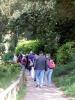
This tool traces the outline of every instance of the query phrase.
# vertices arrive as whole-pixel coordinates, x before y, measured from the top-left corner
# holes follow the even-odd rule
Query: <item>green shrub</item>
[[[25,40],[20,40],[17,46],[15,51],[17,55],[18,54],[21,52],[25,54],[25,53],[29,53],[31,50],[36,53],[40,52],[38,51],[41,50],[42,46],[42,44],[37,40],[38,41],[34,40],[31,40],[27,41],[24,39]]]
[[[55,69],[54,72],[54,76],[66,75],[71,71],[74,69],[75,69],[75,61],[65,64],[58,64]]]
[[[72,70],[71,69],[67,75],[65,75],[59,76],[54,78],[55,83],[58,87],[64,91],[64,95],[65,94],[69,96],[75,96],[75,69]]]
[[[14,64],[8,63],[10,64],[4,63],[2,64],[0,64],[0,77],[1,77],[7,74],[7,75],[13,73],[18,73],[20,70],[19,64]]]
[[[9,72],[8,71],[7,66],[3,65],[5,64],[0,64],[0,77],[6,76],[5,75],[5,73]]]
[[[20,68],[19,64],[10,64],[9,68],[11,69],[9,69],[11,73],[13,72],[17,73],[20,69]]]
[[[57,62],[62,64],[66,64],[66,63],[70,62],[75,59],[75,42],[67,42],[67,43],[63,45],[58,49],[56,57],[57,57]]]
[[[13,59],[13,55],[12,52],[8,52],[8,53],[3,54],[2,59],[3,61],[8,62],[8,61]]]
[[[8,63],[10,64],[4,63],[2,64],[0,64],[0,88],[4,88],[5,89],[12,84],[12,82],[16,81],[16,80],[18,77],[20,72],[20,68],[18,64],[14,64]]]
[[[23,100],[26,94],[27,90],[26,85],[22,85],[17,95],[17,100]]]

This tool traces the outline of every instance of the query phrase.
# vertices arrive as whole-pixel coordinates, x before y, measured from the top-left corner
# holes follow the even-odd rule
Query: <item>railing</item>
[[[0,94],[0,100],[16,100],[16,96],[19,90],[19,89],[23,83],[23,72],[22,70],[18,80],[11,85],[5,90]]]

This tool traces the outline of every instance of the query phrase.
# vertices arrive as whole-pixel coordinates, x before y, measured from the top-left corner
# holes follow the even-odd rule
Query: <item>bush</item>
[[[65,64],[60,65],[62,64],[58,64],[55,70],[54,71],[54,76],[57,76],[66,75],[71,71],[75,69],[75,61]]]
[[[42,44],[37,40],[38,41],[34,40],[30,40],[28,41],[24,40],[20,40],[17,46],[15,51],[17,55],[18,54],[21,52],[24,53],[22,54],[29,53],[32,49],[33,52],[37,53],[41,50],[42,46]]]
[[[20,69],[20,68],[19,64],[10,64],[9,67],[10,69],[8,70],[12,73],[13,72],[17,73]]]
[[[17,79],[20,72],[20,68],[18,64],[14,64],[8,63],[10,64],[4,63],[2,64],[0,64],[0,88],[4,88],[5,89],[9,86],[15,81],[17,80],[15,79]]]
[[[75,70],[70,71],[67,75],[64,75],[57,77],[54,78],[55,83],[59,88],[63,90],[65,95],[69,96],[73,96],[71,97],[75,96]]]
[[[1,77],[7,74],[8,76],[8,74],[17,73],[20,71],[20,68],[18,64],[10,64],[12,63],[8,64],[5,63],[1,64],[0,65],[0,77]]]
[[[75,42],[67,42],[67,43],[63,45],[58,49],[56,57],[57,57],[57,62],[62,64],[66,64],[66,63],[70,62],[75,59]]]
[[[8,53],[3,54],[2,59],[3,61],[7,62],[13,59],[13,53],[12,52],[8,52]]]

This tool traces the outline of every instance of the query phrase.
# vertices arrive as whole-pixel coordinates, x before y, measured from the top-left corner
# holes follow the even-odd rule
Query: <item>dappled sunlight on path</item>
[[[34,84],[33,79],[32,81],[30,77],[28,77],[28,81],[27,86],[28,90],[27,88],[27,93],[24,99],[25,100],[69,100],[62,94],[64,93],[60,91],[54,84],[50,87],[45,87],[45,86],[41,88],[37,87],[35,87],[35,82]]]

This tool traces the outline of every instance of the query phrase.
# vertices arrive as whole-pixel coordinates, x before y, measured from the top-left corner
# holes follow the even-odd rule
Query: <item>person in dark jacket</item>
[[[34,62],[35,56],[33,52],[31,50],[28,56],[28,59],[30,63],[29,66],[29,72],[31,76],[31,74],[32,67],[34,67]]]
[[[18,56],[17,62],[20,63],[21,63],[21,61],[23,56],[24,55],[20,54]]]
[[[35,56],[31,50],[28,56],[28,60],[29,59],[33,62],[34,62]]]
[[[22,68],[23,66],[25,70],[26,68],[27,60],[25,55],[24,54],[21,60]]]
[[[39,54],[39,56],[36,60],[35,62],[35,66],[36,78],[36,83],[37,85],[35,86],[39,87],[37,86],[42,87],[43,86],[44,76],[45,71],[47,68],[46,57],[44,56],[42,50]]]
[[[26,64],[26,69],[30,70],[29,67],[30,62],[28,58],[28,53],[26,56],[27,63]]]
[[[23,55],[21,53],[18,55],[17,64],[18,62],[22,70],[22,66],[21,61],[23,57]]]
[[[26,68],[27,60],[25,55],[24,54],[21,60],[22,72],[22,76],[24,84],[25,83],[27,79],[26,78]]]

